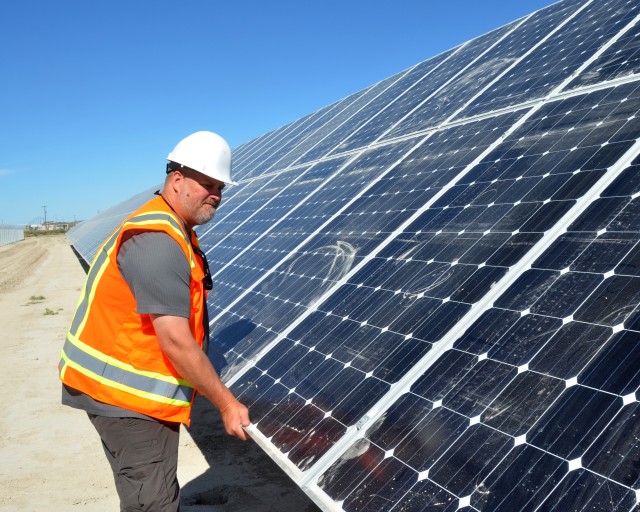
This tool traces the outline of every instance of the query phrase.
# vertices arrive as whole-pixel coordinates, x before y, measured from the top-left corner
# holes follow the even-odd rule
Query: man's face
[[[222,190],[225,185],[223,182],[194,171],[187,169],[178,171],[185,177],[179,195],[179,200],[182,207],[185,222],[192,226],[204,224],[208,222],[214,217],[216,210],[221,202]]]

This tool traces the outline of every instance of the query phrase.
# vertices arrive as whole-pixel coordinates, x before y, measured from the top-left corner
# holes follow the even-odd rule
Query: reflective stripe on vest
[[[162,224],[185,240],[188,249],[190,267],[194,269],[196,265],[191,242],[176,219],[169,214],[161,211],[154,211],[137,215],[128,220],[104,242],[92,264],[63,348],[59,368],[60,376],[63,380],[67,366],[98,382],[119,390],[154,401],[181,407],[190,407],[194,389],[185,381],[172,376],[144,370],[139,370],[130,365],[105,354],[81,341],[77,336],[82,330],[87,320],[94,297],[97,284],[108,265],[121,233],[125,228]]]
[[[185,381],[153,372],[136,370],[132,366],[107,357],[102,353],[88,346],[72,336],[68,336],[62,351],[61,368],[65,370],[67,365],[95,380],[105,384],[141,397],[178,406],[189,406],[194,389]]]

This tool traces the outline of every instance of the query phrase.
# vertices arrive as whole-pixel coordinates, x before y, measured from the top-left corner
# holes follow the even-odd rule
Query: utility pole
[[[47,205],[43,206],[42,206],[44,213],[44,218],[43,225],[46,225],[47,219],[46,214],[47,216],[46,206]]]

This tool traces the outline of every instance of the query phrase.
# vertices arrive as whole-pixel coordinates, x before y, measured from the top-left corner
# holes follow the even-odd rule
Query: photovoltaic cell
[[[230,388],[251,411],[251,435],[323,509],[351,511],[637,511],[640,482],[638,466],[638,396],[640,385],[640,84],[637,66],[638,2],[565,0],[435,57],[234,149],[235,172],[243,186],[227,189],[215,223],[197,228],[216,281],[208,303],[211,321],[210,358]],[[89,255],[119,221],[150,195],[149,191],[76,228],[70,236]]]

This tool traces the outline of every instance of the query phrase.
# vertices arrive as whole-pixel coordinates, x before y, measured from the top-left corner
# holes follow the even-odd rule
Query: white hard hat
[[[231,172],[232,165],[231,158],[231,150],[228,144],[221,136],[209,131],[198,131],[182,139],[169,154],[166,159],[199,172],[205,175],[231,185],[237,185],[232,181]]]

